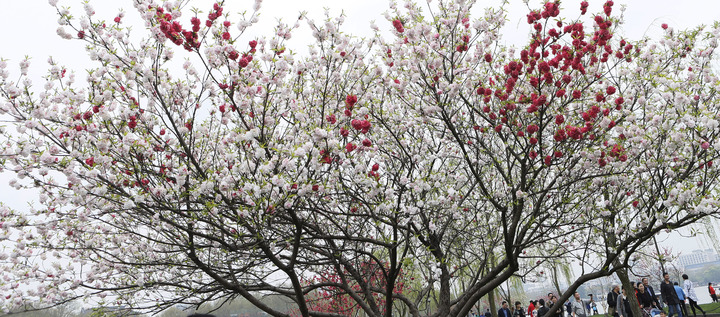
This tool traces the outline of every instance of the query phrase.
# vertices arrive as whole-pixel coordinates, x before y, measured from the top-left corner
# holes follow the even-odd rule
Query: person
[[[530,317],[534,317],[535,309],[535,304],[533,300],[530,300],[529,303],[527,312],[527,316]]]
[[[516,301],[515,304],[515,309],[513,315],[515,317],[525,317],[525,312],[523,308],[521,307],[521,303],[520,301]]]
[[[638,286],[638,292],[636,295],[638,300],[639,306],[643,312],[643,316],[647,317],[651,315],[651,313],[653,306],[653,302],[650,294],[645,288],[644,284],[640,283]]]
[[[682,317],[682,313],[680,309],[679,300],[678,296],[675,290],[673,285],[670,281],[669,274],[665,271],[663,274],[663,281],[660,288],[661,294],[663,301],[668,307],[669,317],[671,317],[676,313],[681,317]]]
[[[562,309],[562,306],[555,311],[555,317],[565,317],[563,307]],[[558,298],[553,295],[551,298],[551,301],[556,302],[558,301]]]
[[[713,302],[713,303],[718,302],[718,300],[715,289],[713,287],[711,282],[709,282],[708,285],[708,290]]]
[[[538,301],[539,307],[537,310],[537,315],[538,317],[542,317],[546,315],[549,311],[549,308],[548,308],[544,299],[539,299]]]
[[[597,304],[593,301],[591,305],[592,313],[594,315],[595,315],[599,314],[597,306]]]
[[[657,308],[662,308],[659,303],[657,297],[656,293],[655,293],[653,288],[649,285],[649,281],[648,278],[642,278],[641,282],[644,286],[646,291],[649,293],[651,297],[653,302],[653,306]]]
[[[572,312],[571,317],[589,317],[589,311],[588,307],[590,306],[591,300],[581,300],[579,292],[574,292],[574,301],[571,302],[571,310]]]
[[[633,316],[629,301],[628,302],[627,297],[625,289],[623,287],[622,292],[622,293],[618,295],[617,299],[616,308],[616,313],[618,317],[633,317]]]
[[[554,300],[553,302],[554,296],[555,295],[551,292],[547,294],[548,300],[546,303],[548,307],[552,307],[554,304]]]
[[[698,298],[696,293],[694,289],[694,284],[689,278],[687,274],[682,275],[683,281],[683,288],[690,307],[693,313],[693,316],[696,316],[696,312],[695,307],[702,312],[703,316],[707,316],[706,315],[705,311],[697,304]],[[686,309],[686,316],[689,316]]]
[[[485,317],[492,317],[492,314],[489,308],[486,308]]]
[[[502,303],[502,307],[498,310],[498,317],[512,317],[512,314],[509,308],[509,305],[507,301],[503,301]]]
[[[619,285],[613,285],[610,292],[608,293],[607,298],[608,310],[609,316],[613,316],[616,317],[618,316],[616,311],[617,299],[619,295],[620,289]]]
[[[684,316],[688,316],[688,312],[687,308],[685,304],[685,300],[686,296],[684,291],[678,284],[678,282],[674,282],[674,288],[678,297],[681,310]]]

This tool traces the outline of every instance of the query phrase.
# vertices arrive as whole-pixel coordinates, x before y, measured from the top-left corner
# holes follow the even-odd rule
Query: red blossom
[[[393,26],[399,34],[404,32],[404,27],[402,22],[398,19],[392,21]]]
[[[606,2],[603,7],[604,11],[604,13],[608,16],[610,16],[612,11],[613,1],[610,0]]]
[[[330,115],[326,117],[327,121],[331,123],[331,124],[335,124],[336,122],[336,116],[333,114]]]
[[[352,110],[357,101],[358,100],[356,95],[347,95],[345,100],[346,108],[350,110]]]
[[[360,132],[364,134],[368,132],[371,127],[371,123],[369,121],[365,120],[352,120],[351,122],[351,126],[355,129],[360,131]]]

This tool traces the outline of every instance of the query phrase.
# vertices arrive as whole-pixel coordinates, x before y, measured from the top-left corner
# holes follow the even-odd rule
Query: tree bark
[[[626,297],[630,303],[630,306],[632,311],[633,317],[642,317],[642,315],[636,295],[635,296],[635,291],[632,285],[628,274],[627,269],[621,269],[616,272],[622,284],[622,287],[627,295]],[[617,260],[616,266],[620,264]]]

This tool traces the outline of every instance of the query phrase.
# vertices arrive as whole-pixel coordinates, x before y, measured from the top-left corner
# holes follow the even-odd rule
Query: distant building
[[[710,249],[704,250],[695,250],[688,254],[683,254],[679,256],[677,260],[679,264],[686,268],[697,265],[702,264],[716,262],[720,261],[720,257],[714,250]]]

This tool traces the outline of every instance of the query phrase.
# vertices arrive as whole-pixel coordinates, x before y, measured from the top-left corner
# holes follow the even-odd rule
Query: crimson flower
[[[580,5],[581,13],[582,15],[586,14],[589,3],[586,1],[582,1]]]
[[[336,122],[336,116],[333,114],[330,115],[325,118],[332,124],[335,124]]]
[[[404,32],[404,28],[403,24],[400,20],[396,19],[397,20],[393,20],[392,23],[394,27],[397,31],[398,33],[402,33]]]
[[[360,130],[361,133],[367,133],[371,127],[371,123],[369,121],[365,120],[352,120],[351,123],[352,127],[357,130]]]
[[[358,100],[356,95],[347,95],[345,102],[348,109],[352,110],[357,101]]]

